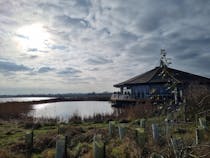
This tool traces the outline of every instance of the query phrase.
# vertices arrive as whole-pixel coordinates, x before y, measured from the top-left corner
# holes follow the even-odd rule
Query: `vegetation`
[[[178,150],[181,155],[180,157],[194,157],[198,156],[205,157],[210,157],[210,123],[208,119],[206,124],[201,127],[198,117],[196,123],[195,118],[195,113],[208,109],[202,105],[208,105],[208,99],[201,99],[208,95],[201,93],[195,93],[193,88],[191,87],[192,95],[187,98],[191,101],[187,103],[189,111],[188,117],[191,118],[189,122],[183,122],[183,117],[184,111],[181,105],[178,110],[166,114],[159,109],[159,112],[144,108],[142,111],[142,106],[135,106],[128,108],[123,108],[111,115],[105,115],[97,114],[92,117],[81,118],[78,114],[73,115],[67,122],[63,122],[57,118],[55,119],[48,119],[44,118],[36,119],[30,117],[26,117],[27,112],[32,108],[28,103],[8,103],[0,104],[0,158],[20,158],[25,157],[28,151],[26,141],[26,133],[33,130],[33,135],[34,133],[32,156],[34,158],[54,158],[56,153],[56,141],[59,135],[67,136],[67,157],[75,158],[79,157],[88,158],[92,158],[94,154],[93,145],[93,137],[96,135],[100,135],[101,140],[105,145],[106,158],[119,158],[138,157],[147,158],[153,155],[161,155],[168,158],[178,157],[171,142],[175,139],[182,147]],[[158,126],[158,140],[156,143],[153,138],[153,132],[151,127],[154,123]],[[123,128],[125,128],[125,135],[120,139],[118,126],[123,122]],[[115,121],[112,136],[109,132],[109,121]],[[145,119],[145,125],[141,125],[140,121],[141,117]],[[199,137],[199,144],[196,138],[196,133]],[[141,131],[140,134],[136,135],[136,131]],[[204,115],[197,116],[208,118]],[[142,131],[146,132],[141,135]],[[200,105],[199,109],[196,105]]]
[[[35,123],[32,119],[0,120],[0,158],[19,158],[24,157],[26,153],[25,134],[33,129],[34,133],[33,153],[32,158],[55,158],[55,153],[56,141],[58,134],[67,136],[67,155],[72,158],[77,157],[91,158],[93,155],[93,139],[94,135],[101,135],[101,140],[105,143],[106,149],[106,157],[110,158],[139,157],[149,157],[152,153],[160,154],[166,157],[174,157],[173,147],[169,146],[170,137],[181,138],[185,144],[188,154],[201,156],[207,154],[207,158],[209,155],[207,151],[209,151],[210,134],[207,129],[204,136],[205,137],[204,144],[206,145],[195,146],[195,133],[196,127],[195,123],[174,124],[170,127],[170,131],[167,138],[165,134],[165,128],[164,117],[151,117],[146,119],[145,136],[146,134],[146,142],[144,146],[139,146],[135,133],[136,129],[140,127],[140,120],[138,119],[117,120],[114,129],[114,133],[111,137],[109,134],[109,128],[108,124],[109,120],[102,121],[101,119],[95,121],[91,120],[85,121],[81,119],[79,123],[73,119],[66,123],[58,123],[57,120],[43,120]],[[153,141],[151,124],[155,122],[159,127],[160,138],[157,144]],[[121,140],[118,132],[118,125],[120,122],[124,122],[123,124],[126,129],[126,134]],[[208,124],[207,128],[210,128]]]

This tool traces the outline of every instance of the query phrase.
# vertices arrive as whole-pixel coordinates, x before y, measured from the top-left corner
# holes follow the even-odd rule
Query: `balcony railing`
[[[155,96],[155,97],[159,96],[157,97],[169,97],[172,95],[168,93],[162,93],[161,95],[159,94],[160,95],[154,94],[156,95],[150,95],[146,94],[145,96],[145,93],[143,97],[142,95],[140,96],[135,96],[137,95],[133,96],[135,95],[125,94],[117,93],[113,93],[111,97],[111,100],[125,100],[136,99],[134,100],[143,99],[147,99]]]
[[[135,98],[129,95],[125,94],[112,94],[111,99],[112,100],[130,100],[135,99]]]

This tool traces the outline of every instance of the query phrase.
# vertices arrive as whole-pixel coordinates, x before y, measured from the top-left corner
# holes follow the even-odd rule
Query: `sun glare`
[[[50,35],[45,29],[42,24],[33,24],[31,25],[27,25],[22,27],[17,30],[16,35],[16,40],[18,44],[18,46],[25,50],[31,49],[38,50],[45,50],[49,47],[48,46],[50,39]]]

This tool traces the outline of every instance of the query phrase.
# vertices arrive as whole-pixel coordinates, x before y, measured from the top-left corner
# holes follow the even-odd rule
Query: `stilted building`
[[[194,85],[204,85],[208,88],[210,88],[210,79],[206,77],[199,76],[194,74],[178,70],[168,67],[169,63],[166,55],[165,50],[161,50],[160,66],[156,67],[153,69],[144,73],[129,79],[125,81],[114,85],[114,87],[121,89],[119,92],[115,92],[112,96],[111,99],[115,106],[116,105],[141,104],[159,104],[171,101],[176,105],[177,104],[184,101],[184,97],[186,94],[189,86],[193,84]]]

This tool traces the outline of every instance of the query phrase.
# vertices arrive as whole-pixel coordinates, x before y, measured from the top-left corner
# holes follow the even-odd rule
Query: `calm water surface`
[[[53,99],[52,97],[9,97],[7,98],[0,98],[0,103],[7,102],[12,102],[16,101],[19,102],[34,101],[44,100]]]
[[[95,114],[110,114],[114,111],[112,107],[111,108],[111,103],[106,101],[73,101],[71,102],[59,102],[53,103],[39,104],[33,105],[33,111],[31,111],[30,115],[31,115],[38,118],[41,117],[53,118],[57,117],[63,120],[67,120],[67,119],[75,114],[76,114],[82,117],[83,118],[88,116],[92,116]]]

